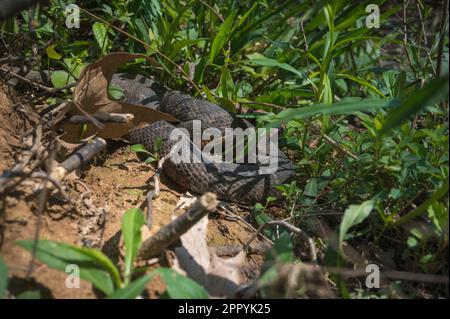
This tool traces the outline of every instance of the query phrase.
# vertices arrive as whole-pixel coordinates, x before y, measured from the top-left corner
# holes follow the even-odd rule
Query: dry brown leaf
[[[242,272],[246,259],[246,255],[243,251],[234,257],[226,259],[218,257],[214,252],[210,250],[207,244],[207,233],[208,217],[205,216],[187,232],[181,236],[182,246],[175,248],[175,253],[177,257],[176,268],[182,268],[190,278],[205,287],[209,294],[214,297],[234,297],[237,288],[242,282]],[[184,198],[181,198],[179,203],[183,202]]]
[[[155,61],[148,56],[141,54],[133,54],[125,52],[116,52],[107,55],[84,68],[75,87],[73,95],[73,102],[70,106],[69,115],[83,114],[80,110],[74,106],[79,105],[83,111],[89,114],[100,113],[130,113],[134,115],[134,119],[132,123],[128,124],[108,123],[101,130],[89,123],[83,133],[84,137],[96,134],[100,137],[105,138],[118,138],[125,135],[134,127],[141,126],[145,123],[151,123],[162,120],[177,122],[176,118],[169,114],[140,105],[136,105],[118,101],[111,100],[108,93],[108,88],[113,75],[117,72],[118,67],[131,59],[139,58],[143,58],[151,62]],[[78,141],[81,135],[81,125],[65,124],[63,126],[66,133],[63,139],[67,141]]]

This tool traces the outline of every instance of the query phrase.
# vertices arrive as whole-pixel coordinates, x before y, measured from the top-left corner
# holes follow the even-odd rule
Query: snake
[[[138,104],[173,115],[180,123],[170,123],[166,121],[159,121],[148,124],[143,127],[133,128],[124,138],[133,144],[143,144],[147,150],[158,150],[159,156],[164,157],[170,152],[175,142],[169,137],[174,128],[184,128],[192,134],[193,120],[201,120],[201,130],[212,127],[219,129],[222,133],[227,128],[234,128],[239,127],[244,129],[252,126],[248,121],[207,100],[195,98],[187,94],[165,88],[152,79],[142,75],[132,75],[124,73],[118,73],[113,76],[111,84],[121,89],[123,94],[121,100],[134,104]],[[293,179],[295,172],[293,164],[283,152],[278,149],[277,159],[278,163],[276,170],[270,174],[261,174],[262,163],[241,163],[221,161],[180,162],[175,160],[170,156],[165,159],[162,168],[164,173],[176,184],[192,193],[200,195],[212,191],[220,200],[244,204],[264,203],[269,196],[278,196],[280,192],[276,186],[288,183]],[[198,146],[190,141],[190,145],[192,152]]]

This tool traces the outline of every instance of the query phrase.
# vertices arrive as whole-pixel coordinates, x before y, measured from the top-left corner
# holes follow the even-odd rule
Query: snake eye
[[[59,134],[63,134],[64,133],[64,129],[61,125],[59,128],[58,126],[55,130],[56,133]]]

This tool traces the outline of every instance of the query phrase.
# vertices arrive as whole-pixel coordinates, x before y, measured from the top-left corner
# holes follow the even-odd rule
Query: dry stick
[[[216,209],[218,202],[215,194],[207,192],[203,195],[183,214],[170,223],[162,227],[155,235],[144,241],[138,253],[138,258],[142,260],[149,259],[157,255],[177,240],[203,217]]]
[[[74,206],[75,206],[75,201],[74,201],[68,196],[60,182],[60,181],[43,172],[33,172],[30,177],[33,178],[40,179],[44,179],[49,182],[60,192],[61,196]]]
[[[216,246],[211,248],[217,256],[221,257],[222,256],[234,256],[241,252],[242,250],[242,246],[238,245],[223,245],[221,246]],[[252,244],[248,246],[247,254],[253,254],[262,255],[269,251],[272,246],[268,243],[260,243],[256,244]]]
[[[341,153],[342,153],[356,160],[358,158],[357,156],[341,146],[341,145],[334,140],[329,136],[323,132],[316,126],[314,124],[310,123],[314,133],[317,134],[321,135],[325,140],[327,142],[334,148]]]
[[[47,204],[47,202],[49,195],[49,190],[47,186],[47,180],[44,180],[41,187],[43,188],[39,201],[38,211],[37,212],[37,216],[36,227],[33,240],[32,252],[32,256],[29,265],[26,276],[27,279],[30,279],[31,275],[32,275],[34,263],[36,258],[36,254],[39,237],[41,227],[42,223],[42,217]]]
[[[5,73],[5,75],[9,75],[8,74],[20,80],[29,84],[37,87],[48,92],[54,92],[54,89],[40,84],[28,79],[9,70],[2,67],[0,67],[0,71],[6,72]]]
[[[49,179],[45,178],[41,185],[42,192],[40,197],[39,202],[37,213],[37,218],[35,231],[33,241],[32,251],[32,255],[26,277],[29,281],[33,271],[34,261],[35,263],[37,249],[42,221],[43,216],[47,203],[49,196],[49,189],[47,186],[48,180]],[[55,156],[57,152],[53,151],[50,158],[52,160]],[[50,169],[50,165],[49,166]]]
[[[30,103],[33,102],[36,104],[41,102],[45,99],[51,94],[56,94],[62,91],[75,87],[76,83],[72,83],[60,88],[53,88],[52,92],[43,91],[45,92],[40,92],[33,96],[29,98],[28,98],[26,103]],[[15,108],[25,103],[21,102],[17,102],[13,104],[12,103],[12,108]],[[55,106],[48,106],[43,112],[45,113],[47,109],[51,109]],[[38,114],[41,115],[42,111]]]
[[[19,159],[19,161],[11,170],[3,172],[3,173],[0,177],[0,194],[8,190],[12,189],[21,183],[35,171],[46,159],[48,154],[45,148],[42,144],[41,140],[42,134],[42,126],[38,125],[35,130],[35,134],[33,144],[30,150],[26,151],[23,157]],[[31,163],[33,157],[36,159],[29,169],[24,173],[24,169]],[[14,179],[19,176],[18,180]]]
[[[281,106],[271,103],[266,102],[250,101],[241,101],[238,103],[242,104],[253,105],[259,105],[268,107],[276,109],[277,111],[281,111],[285,109],[285,107]]]
[[[51,177],[57,180],[61,181],[68,174],[80,166],[94,157],[94,156],[105,148],[107,144],[105,140],[101,138],[95,138],[95,139],[81,147],[81,148],[77,150],[58,166],[54,170],[51,175]]]
[[[95,114],[96,113],[92,114],[92,118],[93,117],[102,123],[122,123],[127,124],[132,122],[134,118],[134,115],[130,113],[123,113],[125,114],[117,113],[99,113]],[[74,124],[87,124],[92,123],[90,119],[83,115],[72,115],[68,120],[69,123]]]
[[[148,228],[151,229],[153,222],[153,211],[152,207],[153,199],[155,199],[159,197],[160,191],[160,176],[162,172],[164,162],[169,156],[169,154],[168,154],[162,158],[158,161],[157,169],[155,173],[152,177],[151,180],[153,180],[153,190],[149,191],[146,196],[147,206],[147,219],[146,223]]]
[[[308,218],[311,222],[310,226],[311,230],[317,237],[322,239],[328,242],[328,245],[336,251],[339,251],[338,234],[333,230],[325,223],[315,216],[312,216]],[[344,257],[347,261],[360,268],[364,269],[367,262],[367,260],[363,257],[351,246],[347,244],[343,248],[344,253]]]
[[[426,283],[449,284],[449,276],[438,275],[419,273],[406,272],[402,271],[387,270],[380,272],[380,276],[392,280],[398,280],[419,282]],[[363,269],[357,270],[349,269],[334,267],[324,267],[324,270],[328,272],[338,274],[346,278],[366,277],[368,273]]]
[[[222,23],[224,22],[224,19],[222,15],[211,6],[207,3],[202,0],[199,0],[199,1],[211,10],[214,14],[218,16]]]
[[[220,214],[234,218],[242,222],[243,223],[253,231],[257,231],[257,230],[253,225],[248,222],[242,217],[234,213],[227,209],[224,205],[221,205],[218,207],[222,209],[226,212],[217,212]],[[261,233],[259,233],[259,236],[266,241],[267,241],[268,244],[273,244],[274,242]],[[249,209],[248,207],[244,207],[245,209]],[[221,201],[222,204],[225,201]],[[232,203],[235,204],[236,206],[236,203]]]
[[[419,1],[416,4],[418,11],[420,21],[423,37],[424,44],[426,49],[426,54],[431,67],[434,75],[436,76],[437,74],[437,72],[434,66],[433,67],[433,63],[430,52],[431,51],[428,47],[428,43],[426,31],[423,16]]]
[[[274,225],[282,226],[290,231],[303,237],[308,243],[310,250],[310,257],[312,262],[317,263],[317,251],[316,247],[312,238],[299,228],[296,227],[282,220],[272,220],[274,221],[269,221],[260,226],[257,230],[244,245],[243,250],[247,251],[251,243],[256,237],[260,233],[269,226]]]
[[[38,60],[34,57],[30,57],[16,56],[10,56],[6,57],[0,58],[0,65],[7,63],[16,62],[25,62],[29,61],[34,62],[32,61]]]
[[[92,124],[96,126],[100,130],[104,128],[104,125],[99,121],[93,117],[93,116],[83,109],[83,107],[79,102],[75,101],[72,102],[72,103],[82,114],[83,115],[90,120]]]
[[[403,16],[402,20],[403,26],[403,37],[402,42],[403,46],[409,65],[411,68],[417,80],[421,79],[420,78],[415,67],[414,66],[413,62],[408,50],[408,46],[407,23],[406,24],[407,18],[407,8],[409,4],[409,0],[405,0],[404,2],[403,9]]]
[[[66,100],[59,104],[53,104],[48,106],[44,109],[39,112],[38,114],[40,117],[44,116],[48,116],[53,118],[60,114],[60,112],[69,108],[71,101]]]
[[[449,0],[445,0],[443,3],[443,7],[441,11],[440,32],[440,37],[438,45],[438,53],[437,66],[436,71],[438,76],[442,75],[441,74],[442,60],[445,41],[446,36],[445,35],[445,29],[447,25],[447,20],[449,8]]]

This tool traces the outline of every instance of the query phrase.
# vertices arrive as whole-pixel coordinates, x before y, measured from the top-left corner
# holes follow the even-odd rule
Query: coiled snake
[[[277,157],[278,164],[276,170],[273,174],[260,174],[261,164],[225,162],[216,163],[212,162],[189,163],[177,162],[168,157],[163,166],[164,173],[168,176],[177,184],[193,193],[202,194],[209,191],[215,193],[220,199],[245,204],[264,203],[268,195],[277,195],[275,185],[286,183],[293,177],[294,171],[292,163],[279,149]],[[126,74],[114,74],[111,84],[118,86],[123,90],[123,100],[129,103],[140,104],[171,114],[181,122],[177,126],[192,131],[192,120],[200,120],[202,129],[213,127],[222,131],[226,128],[240,127],[245,128],[250,126],[247,122],[226,111],[219,106],[205,100],[200,100],[178,92],[166,92],[153,81],[142,76],[130,76]],[[149,150],[153,150],[158,140],[159,150],[161,156],[168,154],[175,142],[170,139],[170,133],[176,127],[165,121],[159,121],[140,128],[134,129],[126,137],[132,144],[142,144]],[[192,142],[190,146],[192,150],[197,147]]]

